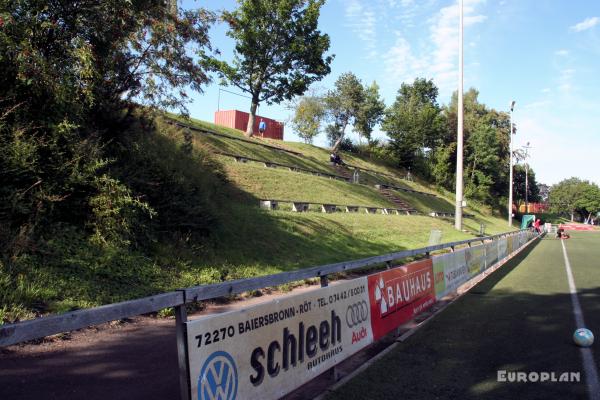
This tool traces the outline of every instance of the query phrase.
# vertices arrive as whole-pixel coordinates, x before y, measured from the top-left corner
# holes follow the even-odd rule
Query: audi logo
[[[348,306],[346,313],[346,320],[348,328],[352,328],[359,325],[364,322],[366,322],[369,315],[369,308],[367,302],[363,300],[359,302]]]

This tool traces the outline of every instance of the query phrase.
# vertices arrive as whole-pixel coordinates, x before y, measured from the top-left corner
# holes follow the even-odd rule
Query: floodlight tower
[[[458,119],[457,124],[457,151],[456,174],[456,186],[455,223],[455,229],[462,230],[462,218],[463,196],[463,0],[459,0],[459,7],[459,77],[457,115]]]
[[[512,137],[514,128],[513,125],[513,114],[515,103],[514,99],[510,105],[510,117],[509,140],[510,146],[509,169],[509,188],[508,211],[508,223],[509,227],[512,227],[512,222],[513,208],[512,210],[513,202],[513,150]]]

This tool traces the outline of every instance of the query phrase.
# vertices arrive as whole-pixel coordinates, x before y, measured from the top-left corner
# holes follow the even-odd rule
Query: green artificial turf
[[[328,397],[328,399],[529,399],[587,399],[585,380],[579,348],[572,343],[572,335],[575,325],[560,241],[547,237],[524,251],[438,315],[420,331],[398,346],[390,353]],[[592,250],[600,235],[577,233],[566,242],[581,300],[586,320],[591,328],[598,329],[599,316],[600,276],[597,260],[600,250]],[[498,370],[533,372],[555,372],[558,376],[563,372],[580,372],[582,381],[578,383],[551,382],[537,383],[513,383],[497,381]]]

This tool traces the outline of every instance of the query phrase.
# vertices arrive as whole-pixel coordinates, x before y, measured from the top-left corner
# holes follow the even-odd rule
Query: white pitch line
[[[582,356],[584,369],[586,377],[586,381],[590,400],[600,400],[600,388],[598,372],[593,356],[593,354],[590,348],[580,348]],[[561,240],[565,264],[571,298],[572,302],[572,306],[577,328],[584,328],[585,324],[583,314],[577,294],[577,290],[575,285],[573,276],[565,245],[563,240]]]

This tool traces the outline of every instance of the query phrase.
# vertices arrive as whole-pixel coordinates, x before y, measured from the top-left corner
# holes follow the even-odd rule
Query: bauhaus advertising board
[[[364,277],[318,289],[302,294],[289,296],[245,309],[210,316],[187,322],[188,358],[192,399],[210,400],[219,399],[276,399],[302,385],[366,346],[373,342],[368,287],[368,278]]]
[[[416,315],[433,305],[436,301],[432,263],[431,258],[421,261],[394,268],[368,276],[371,320],[374,340],[378,340],[400,325],[411,320]]]

